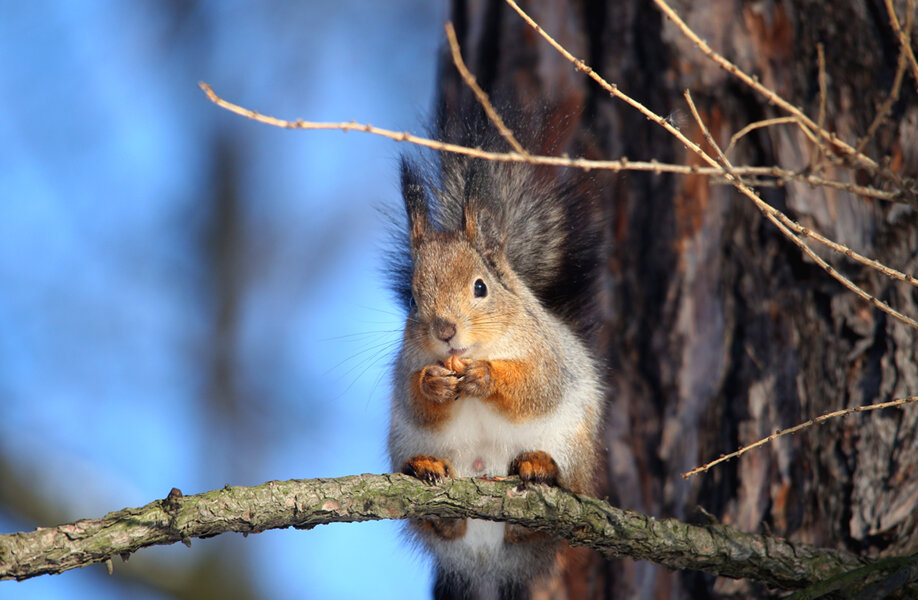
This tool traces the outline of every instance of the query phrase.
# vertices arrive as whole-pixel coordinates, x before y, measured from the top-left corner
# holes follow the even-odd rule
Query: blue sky
[[[284,131],[247,121],[209,104],[196,85],[204,79],[226,98],[270,115],[315,120],[356,121],[419,133],[430,110],[445,6],[428,0],[368,2],[81,2],[4,2],[0,11],[0,276],[0,454],[28,484],[71,520],[163,498],[174,485],[188,494],[231,485],[252,485],[271,480],[385,471],[389,363],[399,335],[400,311],[391,300],[381,269],[387,231],[377,207],[398,207],[397,158],[401,147],[390,141],[356,133]],[[426,597],[429,583],[426,563],[398,536],[399,524],[387,522],[268,532],[245,538],[237,535],[138,552],[130,563],[154,559],[179,567],[205,551],[233,555],[264,598],[297,598]],[[222,233],[214,229],[215,166],[221,151],[229,156],[228,171],[238,201],[231,339],[216,337],[219,280],[207,244]],[[0,598],[120,598],[126,591],[92,567],[22,583],[0,582]],[[211,384],[215,354],[226,356],[233,393],[231,411]],[[15,513],[0,509],[0,532],[33,527]],[[161,597],[139,587],[131,597]]]

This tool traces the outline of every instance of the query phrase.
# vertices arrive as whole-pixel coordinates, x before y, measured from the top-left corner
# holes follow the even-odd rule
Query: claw
[[[551,485],[555,485],[558,479],[559,471],[557,464],[554,460],[547,452],[541,451],[535,451],[521,453],[510,465],[509,473],[518,475],[524,483],[545,483]]]
[[[401,468],[401,472],[414,477],[431,485],[439,483],[444,479],[453,477],[454,472],[448,459],[442,459],[437,457],[425,455],[417,455],[408,459]]]

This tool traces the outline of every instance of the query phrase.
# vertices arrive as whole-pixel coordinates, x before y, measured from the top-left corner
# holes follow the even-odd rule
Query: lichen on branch
[[[518,479],[454,479],[432,486],[400,474],[364,475],[326,479],[274,481],[253,487],[230,487],[185,497],[175,489],[168,497],[137,508],[127,508],[96,519],[87,519],[28,532],[0,535],[0,579],[23,579],[54,573],[127,556],[144,547],[218,535],[227,532],[255,533],[270,529],[293,527],[305,530],[325,523],[429,517],[470,517],[506,521],[547,531],[576,545],[587,546],[610,558],[626,557],[649,560],[674,569],[692,569],[735,578],[750,578],[781,589],[800,588],[866,564],[863,560],[847,552],[794,543],[777,537],[745,533],[723,524],[697,526],[670,519],[659,519],[613,507],[601,500],[542,485],[522,487]]]

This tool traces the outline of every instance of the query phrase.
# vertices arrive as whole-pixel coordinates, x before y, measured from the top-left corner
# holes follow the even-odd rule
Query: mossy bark
[[[0,536],[0,579],[22,579],[59,572],[126,556],[144,547],[209,537],[228,532],[256,533],[269,529],[293,527],[306,530],[325,523],[429,517],[471,517],[500,520],[548,531],[574,545],[584,545],[610,558],[627,557],[652,561],[672,569],[696,569],[729,577],[750,578],[781,589],[799,588],[864,565],[863,560],[843,551],[827,550],[763,535],[748,534],[722,524],[699,526],[668,519],[659,520],[636,512],[618,509],[599,499],[573,494],[558,488],[539,485],[523,488],[517,479],[497,480],[456,479],[432,486],[401,474],[365,475],[328,479],[273,481],[254,487],[231,487],[186,497],[177,492],[138,508],[127,508],[99,518]]]
[[[764,531],[873,558],[918,552],[918,409],[890,410],[836,419],[802,434],[787,437],[686,482],[681,473],[776,431],[841,408],[889,401],[918,393],[918,332],[857,298],[800,252],[743,197],[710,177],[590,172],[598,197],[594,218],[604,224],[607,253],[605,283],[593,321],[599,324],[592,343],[609,368],[609,408],[604,439],[607,455],[608,494],[614,504],[658,517],[688,518],[699,507],[747,532]],[[710,46],[817,121],[824,101],[826,129],[857,146],[892,88],[901,49],[882,0],[766,0],[755,2],[673,0],[669,4]],[[452,16],[467,65],[497,105],[538,115],[549,144],[536,150],[589,158],[645,160],[698,165],[700,160],[661,128],[589,81],[502,2],[453,0]],[[676,125],[695,142],[705,143],[682,95],[689,89],[709,130],[723,149],[746,124],[786,114],[710,60],[648,0],[525,2],[522,7],[559,42],[612,83]],[[894,174],[883,177],[819,150],[794,123],[763,127],[742,138],[729,155],[734,165],[813,169],[829,178],[888,189],[913,187],[918,170],[918,104],[915,81],[907,73],[901,93],[863,151]],[[844,191],[790,183],[759,188],[763,199],[802,224],[904,273],[918,273],[918,214],[913,205],[870,200]],[[570,579],[596,582],[567,597],[657,599],[761,596],[756,586],[694,573],[671,573],[647,563],[594,564],[554,587],[569,588]],[[820,255],[872,295],[913,318],[918,316],[918,290],[826,251]],[[467,100],[468,91],[444,55],[437,112],[447,117]],[[820,94],[819,47],[824,48],[826,93]],[[900,23],[905,21],[906,1],[895,1]]]

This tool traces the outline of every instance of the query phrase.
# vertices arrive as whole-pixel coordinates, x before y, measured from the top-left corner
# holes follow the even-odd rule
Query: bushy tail
[[[469,581],[455,574],[448,573],[438,566],[432,595],[434,600],[483,600],[487,599],[502,600],[528,600],[531,596],[525,582]]]

